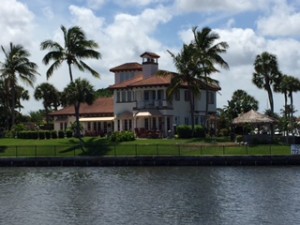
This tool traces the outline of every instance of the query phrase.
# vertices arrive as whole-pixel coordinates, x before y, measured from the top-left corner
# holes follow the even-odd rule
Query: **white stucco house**
[[[171,80],[172,76],[177,75],[173,72],[163,71],[167,76],[159,76],[160,70],[158,61],[160,56],[151,52],[146,52],[140,55],[142,59],[142,63],[132,62],[123,64],[110,69],[114,74],[114,84],[108,87],[113,91],[113,98],[99,99],[91,106],[84,105],[80,113],[81,115],[80,121],[81,121],[86,134],[97,133],[95,134],[116,131],[130,130],[135,132],[140,137],[164,137],[174,133],[174,129],[179,125],[191,125],[190,111],[187,86],[183,84],[181,89],[168,101],[166,92]],[[72,106],[68,110],[68,115],[66,115],[67,108],[52,113],[56,130],[65,129],[70,123],[75,121],[74,112],[72,116]],[[204,88],[200,95],[195,99],[195,124],[204,124],[205,120],[205,110],[206,92]],[[209,114],[215,114],[216,110],[216,94],[221,88],[216,84],[212,84],[208,86]]]

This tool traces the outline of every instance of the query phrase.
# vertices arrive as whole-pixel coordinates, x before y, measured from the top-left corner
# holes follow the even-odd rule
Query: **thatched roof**
[[[235,118],[234,118],[232,123],[235,124],[243,124],[247,123],[262,124],[262,123],[269,124],[276,122],[276,119],[270,117],[266,115],[260,113],[253,110],[249,110],[251,111],[246,112]]]

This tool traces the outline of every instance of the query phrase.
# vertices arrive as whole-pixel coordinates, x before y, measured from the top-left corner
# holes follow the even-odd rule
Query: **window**
[[[159,100],[163,100],[163,90],[158,90],[157,93],[157,99]]]
[[[126,130],[127,132],[128,128],[128,122],[125,118],[124,123],[124,130]]]
[[[205,125],[205,122],[206,120],[204,115],[201,115],[200,117],[201,125]]]
[[[117,120],[117,130],[120,131],[120,120]]]
[[[120,91],[117,91],[117,98],[116,102],[120,102]]]
[[[208,104],[214,104],[215,103],[215,99],[214,96],[215,98],[214,92],[208,92]]]
[[[189,118],[187,117],[185,117],[185,125],[189,125]]]
[[[132,101],[132,91],[128,90],[130,91],[127,91],[127,101],[130,102]]]
[[[156,96],[156,94],[155,90],[152,90],[151,93],[151,99],[154,100],[155,100]]]
[[[150,119],[146,118],[144,120],[144,125],[145,129],[147,129],[148,131],[149,127],[149,120]]]
[[[199,117],[197,116],[195,116],[194,119],[196,125],[200,124],[199,123]]]
[[[126,102],[126,91],[122,91],[122,102]]]
[[[64,130],[64,126],[63,128],[64,123],[60,123],[60,130]]]
[[[167,117],[167,130],[171,130],[171,128],[170,117]]]
[[[155,130],[156,130],[156,118],[152,118],[152,129]]]
[[[144,91],[144,100],[147,101],[149,100],[149,91]]]
[[[175,99],[176,101],[180,101],[180,90],[177,90],[175,93]]]
[[[91,129],[91,122],[88,122],[87,125],[87,130],[90,131]]]
[[[190,91],[189,90],[185,90],[184,95],[184,97],[185,101],[189,101],[190,99]]]
[[[130,119],[129,118],[128,123],[129,130],[132,130],[132,120]]]

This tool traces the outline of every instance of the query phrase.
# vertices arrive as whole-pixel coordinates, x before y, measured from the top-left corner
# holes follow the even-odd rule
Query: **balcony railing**
[[[150,101],[137,101],[136,104],[136,108],[139,109],[143,109],[160,108],[168,108],[172,107],[172,104],[170,103],[166,100],[154,100]]]

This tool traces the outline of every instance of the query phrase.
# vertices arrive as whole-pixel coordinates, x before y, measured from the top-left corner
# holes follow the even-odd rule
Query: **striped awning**
[[[79,121],[82,122],[91,122],[106,121],[113,121],[114,119],[114,117],[82,117],[84,118],[80,118]]]

